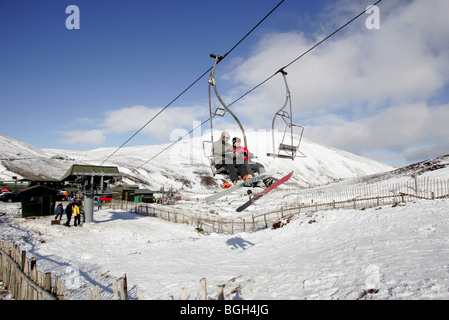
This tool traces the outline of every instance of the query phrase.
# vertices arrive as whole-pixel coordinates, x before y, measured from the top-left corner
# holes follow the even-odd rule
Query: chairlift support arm
[[[282,106],[275,114],[272,121],[272,134],[273,154],[270,153],[267,155],[281,158],[294,160],[297,151],[301,140],[300,138],[298,145],[296,147],[294,143],[293,131],[293,127],[298,127],[302,129],[301,134],[301,138],[302,136],[303,127],[295,124],[293,124],[292,107],[291,99],[291,95],[286,76],[287,72],[283,69],[281,69],[276,72],[282,74],[286,90],[286,96],[284,104]],[[279,147],[279,149],[286,152],[291,153],[291,155],[281,155],[280,153],[276,153],[275,132],[275,123],[278,116],[282,118],[286,125],[282,141]],[[284,144],[284,139],[288,128],[290,128],[290,145]],[[289,104],[289,112],[284,110],[287,106]]]
[[[218,99],[227,112],[229,112],[235,120],[239,126],[243,136],[244,144],[245,148],[247,148],[247,140],[245,132],[243,126],[237,116],[233,113],[222,99],[219,93],[216,85],[215,76],[215,71],[217,64],[225,57],[219,55],[211,54],[210,57],[214,59],[214,64],[210,74],[209,83],[210,84],[209,89],[209,105],[211,121],[211,138],[213,143],[213,137],[212,114],[211,101],[210,86],[213,86],[217,99]]]

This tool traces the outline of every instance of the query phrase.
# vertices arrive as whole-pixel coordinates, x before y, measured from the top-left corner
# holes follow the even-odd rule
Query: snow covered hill
[[[36,256],[39,271],[54,273],[66,282],[66,293],[70,292],[72,299],[86,299],[87,291],[94,285],[100,285],[100,299],[112,299],[112,277],[120,278],[126,272],[130,297],[135,299],[139,289],[146,299],[166,299],[169,295],[180,300],[182,288],[186,288],[188,299],[200,299],[199,279],[206,277],[209,299],[216,299],[216,286],[225,284],[225,299],[449,299],[449,236],[448,199],[432,200],[415,200],[395,206],[387,205],[361,210],[352,209],[308,212],[295,215],[290,223],[279,229],[267,229],[251,233],[201,235],[190,225],[179,224],[112,209],[95,210],[93,223],[86,224],[81,228],[50,224],[52,216],[31,220],[16,217],[17,203],[0,205],[0,240],[15,241],[29,256]],[[374,182],[389,183],[411,178],[415,174],[425,177],[449,179],[449,155],[392,171],[390,167],[338,150],[324,147],[307,140],[303,141],[301,150],[307,157],[293,161],[268,159],[264,154],[265,141],[252,136],[250,142],[262,163],[268,167],[276,167],[280,173],[293,169],[298,172],[288,186],[254,206],[253,210],[296,197],[302,191],[296,186],[321,185],[306,192],[324,193]],[[143,186],[173,185],[197,193],[209,193],[215,186],[200,183],[202,176],[211,176],[203,154],[201,138],[183,141],[146,164],[141,165],[167,146],[148,146],[124,148],[106,164],[118,165],[129,181],[141,181]],[[58,179],[72,163],[100,164],[114,149],[99,149],[85,152],[57,150],[39,150],[0,136],[2,157],[7,165],[17,162],[17,167],[37,175],[51,172]],[[212,205],[199,201],[181,201],[176,206],[194,212],[215,211],[232,217],[230,201],[220,201]],[[2,179],[12,173],[3,167]],[[51,159],[56,153],[65,159]],[[50,163],[54,168],[45,168]]]
[[[124,183],[136,184],[144,188],[159,189],[163,186],[198,193],[209,193],[213,190],[217,190],[218,185],[222,183],[224,177],[219,175],[212,179],[209,162],[205,155],[211,152],[203,149],[203,141],[210,140],[210,136],[204,136],[181,141],[166,150],[170,144],[162,145],[124,147],[111,157],[104,165],[118,166],[120,171],[124,176]],[[271,133],[265,132],[249,132],[248,137],[248,149],[257,156],[257,161],[261,163],[268,169],[276,169],[279,176],[295,169],[295,174],[289,183],[302,188],[326,184],[339,180],[359,177],[393,170],[393,167],[340,150],[323,146],[303,138],[300,148],[305,157],[298,157],[294,160],[273,159],[265,155],[271,151]],[[87,151],[63,150],[48,149],[42,150],[5,136],[0,135],[0,147],[2,167],[0,171],[0,178],[6,180],[12,175],[18,175],[22,177],[36,177],[60,179],[72,164],[82,164],[99,165],[114,152],[117,148],[103,148]],[[211,146],[206,143],[206,149]],[[215,137],[219,136],[218,132]]]
[[[65,173],[68,164],[66,164],[56,161],[49,156],[47,152],[28,144],[0,134],[0,180],[11,180],[12,176],[16,176],[19,178],[27,177],[25,178],[55,179],[59,179],[62,177],[61,173]]]

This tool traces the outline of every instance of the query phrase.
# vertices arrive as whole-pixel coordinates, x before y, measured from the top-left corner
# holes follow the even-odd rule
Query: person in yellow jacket
[[[74,203],[73,208],[74,224],[74,226],[80,225],[80,209],[77,203]]]

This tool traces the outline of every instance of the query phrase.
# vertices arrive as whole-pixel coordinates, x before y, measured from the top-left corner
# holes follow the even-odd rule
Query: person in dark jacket
[[[67,221],[65,225],[69,227],[70,227],[70,223],[72,215],[73,209],[73,204],[71,203],[69,203],[66,208]]]
[[[63,208],[63,204],[61,203],[59,203],[56,208],[55,211],[55,220],[57,220],[59,216],[59,220],[63,219],[62,218],[63,213],[64,209]]]
[[[247,166],[247,162],[238,163],[237,164],[233,147],[229,143],[230,135],[226,132],[222,132],[220,139],[213,144],[214,156],[214,160],[217,170],[224,166],[228,171],[229,176],[231,180],[235,185],[245,180],[253,178],[253,176],[249,171],[249,167]]]

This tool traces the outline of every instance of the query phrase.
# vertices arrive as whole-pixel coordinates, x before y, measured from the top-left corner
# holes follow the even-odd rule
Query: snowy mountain
[[[200,299],[199,279],[206,277],[208,299],[216,299],[216,286],[225,284],[225,300],[277,299],[346,299],[448,299],[449,269],[448,235],[449,225],[447,216],[449,200],[444,198],[436,200],[418,200],[396,205],[376,206],[372,208],[306,212],[296,215],[286,226],[274,230],[270,228],[250,233],[201,235],[190,225],[180,224],[106,208],[95,210],[95,223],[87,223],[81,228],[50,224],[52,216],[30,220],[16,217],[17,204],[0,203],[0,240],[13,241],[30,255],[38,258],[38,270],[55,274],[66,283],[65,291],[75,300],[84,299],[92,286],[100,285],[100,299],[112,299],[112,277],[118,278],[127,273],[129,297],[135,300],[140,289],[145,299],[165,299],[170,296],[180,300],[182,287],[186,289],[188,299]],[[449,155],[394,170],[387,166],[338,150],[325,147],[304,139],[301,150],[307,157],[292,161],[267,159],[258,137],[249,137],[250,149],[259,155],[259,161],[268,167],[276,167],[279,173],[294,169],[297,173],[288,186],[254,205],[250,214],[274,203],[278,205],[301,192],[295,185],[328,184],[303,191],[320,194],[373,182],[390,183],[408,179],[415,174],[425,177],[449,179]],[[201,183],[201,178],[211,176],[207,161],[203,154],[201,138],[180,142],[157,157],[148,161],[169,145],[123,148],[104,165],[118,165],[128,181],[139,181],[148,186],[171,185],[198,192],[210,192],[216,185]],[[1,135],[2,180],[14,173],[8,170],[13,163],[22,172],[29,172],[35,175],[52,175],[58,179],[72,163],[99,164],[116,149],[98,149],[84,152],[65,150],[41,150]],[[176,206],[192,213],[213,212],[239,220],[229,199],[211,205],[200,201],[181,201]],[[329,183],[341,179],[349,180]]]
[[[52,159],[47,152],[31,145],[6,136],[0,134],[0,180],[10,180],[13,176],[17,176],[18,178],[55,179],[60,179],[70,165]]]
[[[124,177],[124,183],[131,184],[136,184],[143,188],[159,189],[163,186],[191,192],[206,193],[217,189],[226,177],[218,175],[212,179],[209,161],[205,154],[210,154],[210,144],[205,143],[206,151],[203,147],[203,141],[210,140],[210,136],[205,135],[201,137],[180,141],[169,148],[171,144],[144,146],[123,147],[107,160],[104,165],[118,166]],[[303,188],[331,183],[338,180],[354,178],[390,171],[394,169],[390,166],[340,150],[320,145],[305,138],[302,139],[300,150],[305,157],[297,157],[294,161],[282,159],[274,159],[265,155],[271,151],[271,133],[263,132],[252,132],[247,134],[248,142],[248,149],[257,156],[256,161],[261,163],[269,170],[276,169],[279,176],[295,169],[295,174],[288,184]],[[60,179],[72,164],[82,164],[99,165],[114,152],[117,148],[103,148],[87,151],[64,150],[48,149],[43,150],[0,134],[0,145],[1,159],[0,178],[4,180],[13,175],[30,178],[37,177],[52,179]],[[218,132],[214,137],[220,137]]]

